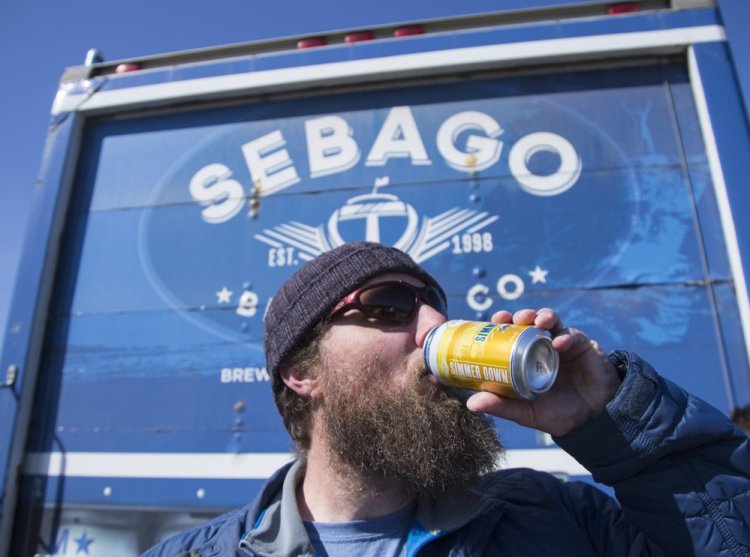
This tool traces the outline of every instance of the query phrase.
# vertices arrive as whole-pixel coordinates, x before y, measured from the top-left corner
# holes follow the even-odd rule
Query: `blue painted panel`
[[[272,401],[262,354],[262,313],[270,296],[307,258],[340,242],[373,237],[411,252],[448,288],[451,318],[487,318],[493,310],[548,306],[558,308],[566,321],[585,330],[608,350],[627,346],[642,354],[663,374],[726,412],[749,391],[747,364],[716,203],[684,69],[678,65],[655,66],[479,81],[390,92],[339,95],[313,102],[287,101],[92,124],[88,130],[71,213],[48,327],[29,450],[85,452],[287,452],[291,446]],[[245,482],[246,491],[233,491],[223,480],[167,481],[157,490],[155,480],[69,478],[63,481],[36,478],[28,483],[41,499],[70,511],[84,505],[162,508],[167,505],[214,509],[241,505],[251,499],[259,483]],[[341,118],[362,150],[355,164],[320,177],[310,177],[304,121],[329,115]],[[280,129],[300,181],[254,199],[241,145]],[[204,187],[235,179],[241,191],[202,204],[190,194],[190,182],[201,169],[212,163],[226,165],[232,176],[215,173]],[[394,156],[381,167],[363,164],[392,108],[405,106],[399,124],[383,136],[393,150],[409,150],[411,160]],[[500,422],[500,435],[509,448],[540,448],[537,432]],[[466,152],[452,159],[437,148],[438,130],[448,119],[464,114],[451,141]],[[456,169],[472,157],[466,141],[473,134],[475,166],[502,141],[495,160],[476,172]],[[503,130],[494,140],[476,129],[492,120]],[[419,130],[430,165],[416,164],[420,150],[413,130]],[[551,132],[529,143],[529,133]],[[579,160],[566,175],[560,165]],[[196,501],[198,488],[211,495]]]
[[[730,254],[741,262],[745,283],[750,285],[750,222],[745,215],[750,199],[750,194],[747,187],[747,177],[750,173],[750,134],[747,119],[742,117],[744,113],[741,97],[736,85],[736,77],[729,62],[729,54],[724,43],[711,43],[695,46],[695,59],[704,89],[707,107],[726,188],[726,194],[736,234],[738,253]],[[738,386],[737,395],[746,405],[749,397],[743,387],[750,383],[750,375],[746,368],[734,367],[732,381]],[[748,358],[747,346],[743,357]]]
[[[40,408],[32,425],[31,451],[60,450],[76,452],[287,452],[290,445],[274,406],[258,343],[205,342],[196,344],[188,322],[180,322],[174,314],[145,314],[102,315],[71,318],[67,346],[52,346],[40,377]],[[674,284],[661,286],[553,292],[528,295],[523,303],[508,304],[509,308],[550,306],[562,308],[564,320],[586,331],[607,349],[630,347],[652,363],[665,376],[725,411],[729,409],[726,385],[727,372],[708,288],[697,285]],[[537,433],[510,423],[500,424],[500,435],[509,448],[537,448]],[[726,286],[719,310],[726,316],[725,328],[737,317]],[[730,335],[729,351],[737,348],[738,330],[736,326],[727,328]],[[157,491],[144,499],[143,504],[158,505],[163,500]],[[228,370],[243,369],[241,382]],[[71,501],[82,502],[74,492],[67,493]],[[455,317],[472,317],[458,311]]]
[[[92,507],[109,507],[115,505],[125,507],[137,507],[145,500],[150,498],[148,494],[161,493],[162,501],[148,506],[155,509],[193,508],[197,514],[204,513],[206,520],[223,509],[227,510],[248,504],[263,484],[261,480],[173,479],[157,479],[89,478],[70,477],[63,480],[57,477],[47,478],[42,485],[42,478],[28,475],[25,481],[30,483],[32,478],[38,482],[37,490],[40,494],[39,500],[54,504],[61,490],[77,493],[81,506]],[[196,497],[197,492],[202,489],[206,494],[202,497]],[[105,492],[105,488],[111,488]]]
[[[738,326],[740,319],[738,310],[736,290],[731,282],[714,287],[714,301],[718,315],[718,326],[721,332],[726,358],[727,375],[723,379],[729,393],[733,394],[734,402],[728,410],[743,408],[750,404],[750,374],[747,363],[747,347],[742,329]]]
[[[728,40],[727,45],[730,52],[740,94],[743,102],[745,119],[747,126],[750,113],[750,37],[747,33],[747,26],[750,21],[750,4],[741,0],[718,0],[717,3],[722,23],[725,28]]]
[[[655,66],[592,72],[580,72],[425,87],[389,92],[330,95],[316,100],[313,109],[309,100],[254,104],[236,108],[112,122],[98,126],[88,137],[80,176],[91,192],[76,199],[74,211],[94,211],[196,201],[189,184],[219,177],[238,182],[229,195],[249,196],[257,185],[260,197],[277,183],[289,185],[273,191],[282,194],[372,186],[376,178],[388,175],[392,185],[504,177],[519,172],[511,163],[513,155],[522,158],[530,133],[553,133],[579,157],[583,172],[650,167],[667,168],[680,166],[683,153],[677,138],[680,131],[672,114],[670,87],[684,87],[686,76],[673,66]],[[524,171],[540,174],[551,174],[559,164],[559,157],[539,149]],[[326,140],[326,125],[307,139],[306,128],[324,120],[344,127],[338,138],[349,132],[351,139]],[[372,148],[385,145],[382,134],[400,133],[409,147],[392,144],[390,156],[378,157]],[[285,181],[264,162],[248,162],[244,148],[263,161],[275,156],[286,162],[281,174],[291,176]],[[351,148],[352,155],[324,157],[327,162],[315,164],[316,155],[341,148]],[[467,161],[473,141],[485,141],[473,168]],[[702,161],[703,151],[690,146],[689,160]],[[223,165],[222,171],[199,173],[210,165]],[[495,145],[495,158],[481,156],[492,149],[486,143]]]
[[[380,167],[357,166],[317,178],[309,178],[258,199],[252,209],[241,195],[236,213],[208,219],[208,211],[233,201],[221,196],[205,206],[190,197],[188,184],[196,171],[215,161],[232,166],[248,137],[283,129],[291,159],[306,160],[304,103],[294,101],[99,124],[91,128],[77,182],[79,190],[63,258],[70,263],[59,271],[40,393],[41,406],[34,427],[34,449],[49,447],[53,430],[69,450],[284,451],[288,445],[264,380],[236,385],[225,370],[247,369],[263,378],[262,313],[277,287],[307,259],[337,243],[373,237],[409,251],[443,282],[450,296],[451,317],[486,318],[500,308],[552,306],[610,346],[637,345],[659,358],[680,351],[685,338],[704,338],[705,366],[722,377],[740,361],[725,354],[718,336],[717,303],[711,285],[731,284],[706,162],[682,68],[672,65],[475,82],[451,86],[400,91],[397,99],[415,103],[388,135],[392,148],[404,148],[406,137],[413,160],[393,157]],[[504,117],[497,166],[474,173],[456,171],[433,145],[424,148],[433,165],[414,164],[419,150],[413,131],[435,138],[440,123],[457,114],[468,114],[465,127]],[[389,110],[376,105],[396,106],[391,95],[353,94],[330,99],[319,112],[338,106],[337,117],[374,143]],[[507,160],[524,135],[542,130],[555,134],[525,150],[526,173],[515,172]],[[704,391],[721,407],[734,395],[730,380]],[[567,177],[557,169],[570,151],[582,161]],[[518,433],[519,446],[535,446],[534,433]],[[488,145],[500,144],[478,134],[477,159]],[[682,382],[702,384],[700,373],[679,374]],[[724,319],[725,335],[738,338],[738,326]],[[253,411],[245,417],[232,413],[237,401]],[[544,189],[548,176],[558,177],[557,189]],[[259,427],[254,416],[271,414]],[[238,169],[233,178],[249,184]],[[212,406],[201,405],[208,392]]]
[[[337,235],[348,241],[365,238],[365,219],[342,221],[342,212],[364,204],[391,200],[404,214],[380,218],[381,241],[394,243],[405,235],[412,224],[415,231],[445,221],[444,231],[432,235],[433,250],[416,236],[409,246],[413,254],[423,256],[425,266],[445,283],[456,311],[468,311],[465,300],[468,288],[479,280],[488,285],[510,272],[520,276],[527,291],[593,288],[632,283],[694,282],[704,279],[687,181],[678,168],[584,172],[574,187],[560,196],[533,196],[521,190],[513,178],[388,187],[373,195],[370,187],[321,193],[272,196],[262,201],[255,219],[239,215],[227,223],[213,224],[202,221],[200,204],[165,205],[152,208],[90,213],[72,217],[69,230],[78,237],[67,254],[68,260],[81,262],[60,275],[61,294],[53,312],[56,316],[182,310],[190,321],[208,322],[207,314],[232,337],[244,341],[248,328],[260,329],[260,313],[281,282],[324,244],[333,243]],[[250,316],[237,313],[238,303],[244,292],[256,299],[261,311]],[[300,233],[290,233],[291,227],[320,234],[320,246]],[[726,266],[715,269],[715,279],[727,279]],[[529,274],[538,265],[549,274],[535,278]],[[586,255],[570,256],[575,250],[584,250]],[[220,296],[226,287],[226,300]]]

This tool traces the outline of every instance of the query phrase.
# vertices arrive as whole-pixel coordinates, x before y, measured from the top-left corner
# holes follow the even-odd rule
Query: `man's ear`
[[[305,369],[298,367],[281,368],[280,374],[285,385],[299,395],[305,398],[312,398],[317,391],[318,385],[318,380]]]

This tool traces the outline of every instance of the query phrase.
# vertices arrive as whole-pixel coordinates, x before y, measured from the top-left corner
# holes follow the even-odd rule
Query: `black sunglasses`
[[[447,317],[447,303],[440,290],[433,286],[427,286],[419,287],[403,281],[388,281],[365,286],[350,293],[335,306],[329,314],[329,318],[344,311],[351,309],[357,309],[368,317],[391,322],[407,322],[412,319],[421,302],[425,303],[443,315]]]

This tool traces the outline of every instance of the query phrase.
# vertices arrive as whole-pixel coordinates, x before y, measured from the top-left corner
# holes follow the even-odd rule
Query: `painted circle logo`
[[[155,288],[170,307],[205,330],[233,341],[261,341],[263,310],[279,285],[300,265],[319,254],[347,242],[368,240],[401,248],[438,277],[464,307],[453,305],[460,312],[487,311],[555,282],[557,288],[572,288],[601,280],[616,263],[635,232],[633,215],[640,211],[640,192],[618,143],[579,114],[551,102],[534,99],[533,110],[513,110],[505,129],[496,122],[504,98],[426,106],[356,111],[339,116],[297,117],[221,125],[176,161],[155,188],[140,223],[140,260]],[[586,172],[587,150],[580,146],[593,145],[606,168]],[[523,134],[537,121],[566,133],[534,131]],[[614,202],[622,211],[609,211]]]

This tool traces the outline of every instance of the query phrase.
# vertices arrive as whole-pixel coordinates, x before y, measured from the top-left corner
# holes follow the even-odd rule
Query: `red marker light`
[[[611,15],[627,13],[631,13],[640,11],[640,5],[634,2],[625,2],[623,3],[614,4],[608,7],[608,14]]]
[[[363,41],[367,41],[375,39],[374,33],[370,31],[363,31],[361,32],[357,32],[346,35],[344,39],[346,43],[354,43]]]
[[[309,38],[298,41],[297,46],[298,49],[313,48],[313,47],[324,46],[328,43],[324,38],[317,37]]]
[[[114,73],[118,74],[131,72],[141,70],[142,66],[137,63],[122,63],[115,68]]]
[[[394,31],[394,37],[402,37],[416,35],[420,35],[424,33],[424,29],[418,25],[411,26],[407,26],[399,28]]]

